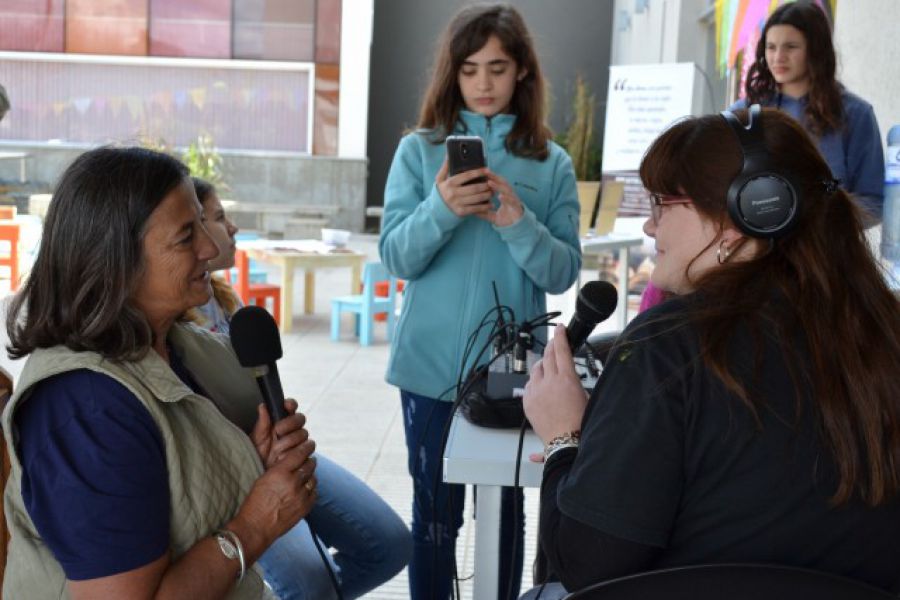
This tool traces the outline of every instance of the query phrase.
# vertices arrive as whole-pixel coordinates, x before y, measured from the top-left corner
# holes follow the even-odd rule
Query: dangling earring
[[[728,242],[725,239],[721,240],[717,250],[717,260],[718,264],[723,265],[728,261],[731,255],[732,250],[724,245]]]

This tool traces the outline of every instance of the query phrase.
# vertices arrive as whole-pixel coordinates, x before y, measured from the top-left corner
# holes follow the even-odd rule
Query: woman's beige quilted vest
[[[31,354],[17,383],[17,390],[2,415],[2,425],[12,465],[4,499],[11,539],[3,589],[3,599],[67,598],[64,572],[41,539],[23,504],[20,487],[22,470],[16,450],[17,435],[12,419],[18,406],[28,398],[30,390],[37,382],[57,374],[77,369],[87,369],[106,374],[123,384],[144,404],[159,427],[165,445],[171,508],[170,547],[172,560],[176,559],[199,540],[210,535],[234,516],[253,483],[263,471],[259,457],[246,432],[252,428],[261,397],[257,386],[249,372],[241,368],[226,338],[189,325],[176,325],[170,333],[169,341],[201,387],[215,402],[195,394],[183,384],[158,354],[152,351],[139,362],[113,363],[92,352],[75,352],[63,347],[38,350]],[[250,568],[242,584],[229,595],[229,599],[257,599],[263,596],[263,583],[258,573]]]

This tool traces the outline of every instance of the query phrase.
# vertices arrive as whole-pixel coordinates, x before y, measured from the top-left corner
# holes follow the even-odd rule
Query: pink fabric
[[[665,292],[652,284],[653,283],[649,281],[642,294],[639,309],[639,313],[659,304],[665,299]]]

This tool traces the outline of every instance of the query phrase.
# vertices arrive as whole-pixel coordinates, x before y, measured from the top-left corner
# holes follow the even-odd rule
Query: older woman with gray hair
[[[316,499],[314,445],[292,400],[284,403],[290,416],[272,425],[252,376],[240,367],[227,339],[178,321],[188,308],[205,303],[211,295],[207,262],[219,252],[202,224],[202,212],[186,168],[173,157],[139,148],[101,148],[83,154],[63,173],[48,212],[39,253],[29,279],[13,300],[7,319],[11,358],[29,357],[1,421],[13,468],[4,497],[12,537],[2,595],[19,598],[262,598],[265,594],[264,582],[253,566],[263,552],[310,511]]]

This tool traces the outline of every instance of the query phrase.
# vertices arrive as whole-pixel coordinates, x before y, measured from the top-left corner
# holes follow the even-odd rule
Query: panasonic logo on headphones
[[[775,196],[773,197],[751,201],[751,205],[755,206],[762,205],[771,204],[771,203],[780,201],[780,196]]]

